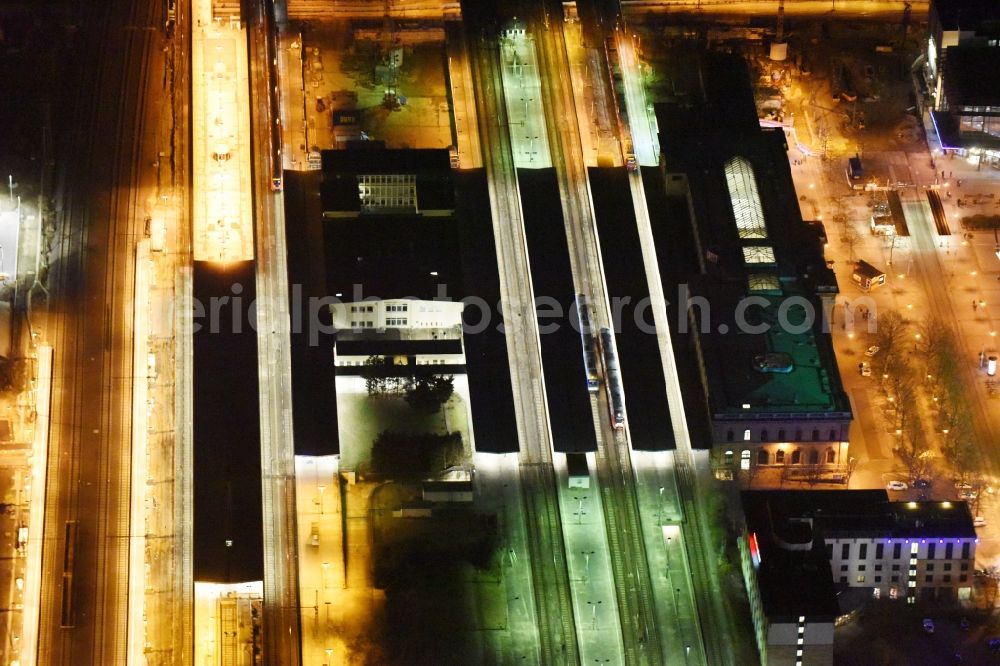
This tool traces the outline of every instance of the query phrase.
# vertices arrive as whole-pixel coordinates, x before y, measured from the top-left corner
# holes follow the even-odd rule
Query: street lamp
[[[585,558],[585,581],[589,581],[590,573],[590,559],[591,555],[595,554],[595,551],[582,551],[581,554],[583,554]]]
[[[592,609],[592,628],[597,631],[597,611],[598,607],[602,602],[602,600],[598,600],[596,601],[587,601],[587,603]]]
[[[664,486],[660,486],[658,490],[659,494],[658,515],[659,513],[658,523],[661,524],[663,523],[663,500]]]

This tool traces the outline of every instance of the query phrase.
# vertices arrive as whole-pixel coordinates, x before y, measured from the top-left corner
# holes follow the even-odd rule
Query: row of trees
[[[895,310],[879,312],[874,342],[880,349],[872,362],[887,400],[887,416],[898,437],[897,455],[907,469],[911,482],[926,474],[932,457],[930,432],[940,436],[941,449],[961,479],[967,482],[981,481],[980,471],[981,459],[960,365],[961,353],[954,330],[939,320],[931,318],[916,327]],[[933,428],[926,428],[922,419],[920,407],[922,398],[927,401]]]
[[[454,376],[434,375],[434,366],[426,365],[395,365],[391,359],[377,356],[370,356],[366,360],[360,375],[365,379],[368,395],[373,397],[382,396],[403,396],[408,405],[415,410],[427,414],[436,414],[454,393]],[[404,373],[400,375],[400,368],[405,369]]]

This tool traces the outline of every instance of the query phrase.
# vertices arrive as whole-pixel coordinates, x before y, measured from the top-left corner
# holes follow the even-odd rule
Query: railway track
[[[518,187],[506,117],[498,49],[492,35],[487,35],[488,22],[484,22],[480,39],[470,51],[470,66],[477,102],[477,113],[488,180],[494,228],[498,247],[498,261],[502,275],[501,290],[504,304],[522,463],[520,471],[530,554],[541,664],[577,664],[580,658],[556,489],[548,422],[544,403],[540,351]]]
[[[564,204],[564,215],[575,281],[578,287],[594,299],[599,322],[607,321],[609,309],[601,259],[597,246],[594,215],[587,171],[584,161],[573,93],[566,83],[569,73],[569,65],[560,16],[562,9],[551,2],[547,9],[523,7],[537,40],[550,146]],[[602,422],[598,428],[597,475],[600,483],[626,663],[656,664],[662,662],[663,654],[655,610],[649,569],[644,546],[629,447],[625,435],[614,432]]]
[[[684,531],[684,545],[687,557],[698,614],[701,619],[698,626],[702,632],[706,621],[716,624],[715,632],[719,633],[719,624],[713,620],[724,616],[725,611],[721,607],[721,600],[710,587],[709,581],[714,578],[709,564],[704,557],[706,545],[701,529],[701,515],[695,497],[695,482],[693,472],[688,462],[677,459],[676,469],[677,487],[682,507],[682,513],[685,518]],[[724,641],[706,640],[703,634],[702,642],[708,664],[735,664],[735,656]]]
[[[156,0],[81,4],[79,53],[83,53],[69,96],[87,123],[64,142],[70,168],[64,174],[63,195],[67,200],[59,236],[62,258],[53,274],[53,294],[57,304],[52,329],[59,387],[53,411],[53,440],[47,477],[46,515],[39,643],[36,656],[40,663],[86,664],[124,663],[127,646],[131,467],[131,348],[134,247],[146,97],[151,44],[160,5]],[[65,584],[57,565],[65,547],[62,526],[69,520],[78,521],[75,567]]]

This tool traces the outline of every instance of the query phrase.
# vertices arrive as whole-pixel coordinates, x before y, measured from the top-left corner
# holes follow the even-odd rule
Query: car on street
[[[859,366],[859,372],[863,377],[867,377],[871,376],[872,372],[871,368],[870,363],[866,362],[860,362],[858,368]]]
[[[914,483],[914,487],[920,489],[925,489],[930,487],[931,483],[928,479],[917,479]]]
[[[907,490],[908,487],[906,483],[898,480],[893,480],[886,485],[886,489],[892,491],[902,491]]]
[[[985,527],[987,524],[986,519],[980,516],[976,516],[973,521],[974,527]]]
[[[977,492],[972,490],[964,490],[958,495],[962,499],[969,500],[973,500],[977,498]]]
[[[872,357],[877,354],[880,349],[880,347],[876,345],[871,345],[873,346],[869,346],[865,352],[865,356]]]
[[[922,626],[924,631],[929,634],[933,634],[935,630],[935,625],[933,620],[929,618],[924,618],[922,622]]]

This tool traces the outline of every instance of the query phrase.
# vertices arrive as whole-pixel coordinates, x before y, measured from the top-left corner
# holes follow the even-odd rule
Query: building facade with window
[[[898,598],[913,603],[918,600],[961,601],[970,599],[977,542],[972,516],[965,502],[930,501],[914,502],[890,502],[884,489],[850,491],[746,491],[741,494],[744,523],[739,543],[742,567],[759,648],[765,664],[832,664],[835,617],[852,610],[848,605],[860,598],[844,592],[863,592],[862,598]]]
[[[730,54],[702,53],[692,65],[699,75],[680,102],[657,105],[656,111],[663,149],[662,166],[668,194],[686,199],[695,272],[675,277],[677,285],[664,284],[665,291],[676,285],[681,290],[677,303],[675,345],[690,349],[702,387],[705,418],[718,476],[730,477],[736,472],[778,466],[795,475],[846,475],[849,461],[847,440],[853,412],[841,384],[827,318],[839,288],[824,254],[825,236],[822,224],[802,219],[788,161],[786,140],[781,128],[762,128],[757,117],[747,66],[742,58]]]

